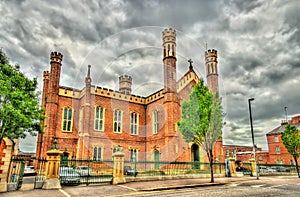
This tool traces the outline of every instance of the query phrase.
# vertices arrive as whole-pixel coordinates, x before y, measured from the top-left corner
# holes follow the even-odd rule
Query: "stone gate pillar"
[[[230,169],[232,177],[233,177],[237,176],[236,171],[235,163],[235,159],[232,157],[230,157]]]
[[[251,168],[252,176],[257,176],[256,173],[257,173],[256,168],[256,163],[254,158],[250,158],[249,160],[251,165]]]
[[[3,192],[7,192],[9,185],[8,187],[7,179],[10,180],[11,180],[9,176],[10,163],[13,153],[13,145],[12,141],[7,138],[3,138],[2,141],[2,143],[0,145],[0,167],[0,193]]]
[[[46,179],[42,188],[45,189],[60,189],[61,187],[60,182],[58,178],[59,174],[60,160],[60,156],[62,153],[57,146],[56,138],[53,143],[53,145],[49,151],[47,151],[47,158],[46,175]]]
[[[113,153],[113,177],[112,184],[116,184],[125,183],[126,181],[124,175],[124,158],[125,154],[122,151],[122,150],[119,145],[116,151],[116,152]]]

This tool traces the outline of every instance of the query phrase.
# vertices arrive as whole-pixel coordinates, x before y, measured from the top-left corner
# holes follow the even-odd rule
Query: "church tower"
[[[177,62],[176,55],[176,31],[171,28],[167,29],[166,29],[162,32],[163,46],[163,53],[164,73],[164,87],[166,91],[171,92],[176,92],[176,60]]]
[[[218,67],[217,54],[217,50],[214,49],[210,50],[209,48],[209,50],[205,52],[205,58],[206,72],[207,82],[209,90],[213,93],[217,93],[219,92],[218,81]]]
[[[60,77],[63,55],[58,52],[51,52],[50,57],[50,63],[51,67],[49,73],[48,71],[44,72],[44,83],[43,92],[42,105],[45,109],[45,116],[48,117],[44,120],[44,124],[48,126],[44,130],[45,134],[39,134],[38,138],[37,149],[37,154],[39,157],[43,157],[47,156],[42,153],[46,153],[52,145],[53,137],[56,137],[56,125],[58,109],[58,105],[59,99],[58,100],[59,89]]]

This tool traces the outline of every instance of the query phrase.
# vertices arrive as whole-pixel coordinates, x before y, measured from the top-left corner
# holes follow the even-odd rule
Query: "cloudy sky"
[[[251,137],[249,120],[248,99],[254,97],[252,104],[253,122],[256,142],[262,149],[267,149],[265,134],[279,125],[281,120],[286,118],[284,109],[286,105],[289,118],[300,113],[300,89],[300,5],[298,0],[220,0],[200,1],[196,0],[174,1],[139,0],[125,1],[120,0],[68,1],[0,0],[0,46],[10,59],[12,64],[20,64],[23,72],[30,78],[37,77],[39,82],[39,87],[41,91],[43,71],[49,69],[49,55],[51,51],[59,51],[64,55],[61,79],[61,85],[79,88],[83,87],[88,64],[92,64],[92,84],[113,89],[118,89],[118,75],[127,74],[133,76],[133,94],[147,95],[161,88],[163,74],[162,65],[161,32],[166,28],[172,27],[177,33],[177,78],[181,77],[188,69],[188,59],[192,58],[196,72],[201,77],[205,78],[204,61],[204,54],[206,47],[218,50],[218,55],[220,79],[220,88],[227,124],[223,134],[224,144],[251,145]],[[30,138],[21,144],[22,151],[35,151],[34,139]]]

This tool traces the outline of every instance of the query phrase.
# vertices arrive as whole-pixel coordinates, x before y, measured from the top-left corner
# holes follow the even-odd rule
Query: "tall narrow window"
[[[93,150],[93,160],[102,160],[102,148],[100,147],[94,147]]]
[[[114,123],[113,128],[115,133],[121,133],[122,131],[122,111],[118,110],[115,110],[114,113]]]
[[[138,150],[136,149],[131,149],[130,152],[130,161],[133,162],[138,161]]]
[[[276,154],[280,154],[280,146],[276,146]]]
[[[63,114],[62,129],[64,131],[69,131],[69,133],[72,129],[72,120],[73,112],[72,108],[64,108],[63,110]]]
[[[174,45],[172,45],[172,54],[174,57],[175,53],[174,55],[175,50],[174,49]]]
[[[158,112],[156,109],[153,113],[153,119],[152,117],[153,125],[153,134],[157,134],[158,132]]]
[[[95,122],[94,126],[95,130],[99,131],[103,131],[104,129],[104,108],[100,107],[95,107]]]
[[[130,123],[130,131],[132,135],[138,135],[138,114],[133,112],[132,114],[131,112]]]

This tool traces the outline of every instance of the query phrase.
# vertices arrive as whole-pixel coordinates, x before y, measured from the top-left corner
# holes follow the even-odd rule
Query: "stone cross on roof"
[[[192,62],[191,57],[188,61],[190,64],[189,68],[192,69],[193,69],[193,64],[192,66],[193,60]]]

